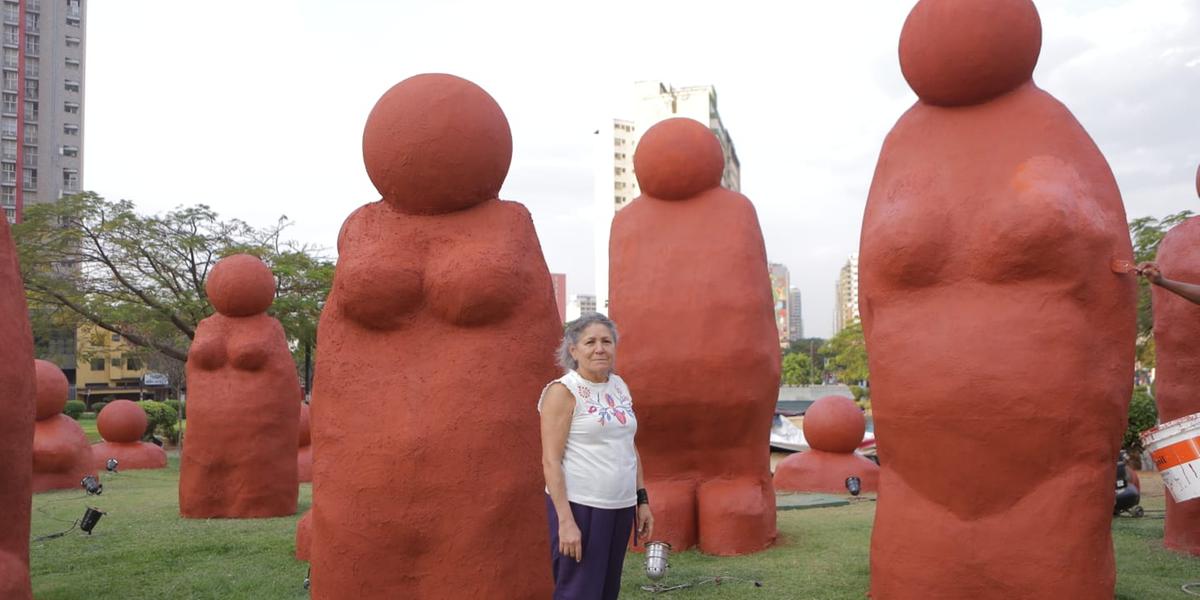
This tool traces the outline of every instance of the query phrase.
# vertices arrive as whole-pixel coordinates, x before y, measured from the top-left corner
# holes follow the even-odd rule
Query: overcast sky
[[[285,214],[296,222],[290,237],[331,249],[342,221],[355,207],[379,199],[361,164],[361,131],[376,98],[394,83],[421,72],[447,72],[471,79],[489,91],[506,111],[514,134],[514,159],[501,197],[525,203],[533,215],[549,268],[567,274],[569,293],[593,293],[592,182],[595,128],[618,114],[634,80],[661,80],[677,86],[715,84],[722,117],[734,140],[742,166],[742,191],[756,204],[770,260],[789,266],[793,285],[802,291],[806,335],[831,334],[834,281],[847,256],[856,250],[867,191],[883,136],[915,98],[900,74],[896,52],[899,32],[912,0],[860,0],[785,3],[750,0],[735,2],[622,0],[599,2],[312,0],[165,2],[158,0],[120,0],[88,3],[84,186],[111,199],[127,198],[149,213],[197,202],[263,227]],[[1200,208],[1193,182],[1200,155],[1200,3],[1195,0],[1041,0],[1044,46],[1034,80],[1068,106],[1097,142],[1115,171],[1130,218]]]

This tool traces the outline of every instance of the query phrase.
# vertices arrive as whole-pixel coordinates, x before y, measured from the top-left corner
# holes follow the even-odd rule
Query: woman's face
[[[578,370],[605,376],[612,370],[615,359],[615,343],[611,330],[605,325],[601,323],[593,323],[584,329],[577,343],[569,347],[569,352],[579,365]]]

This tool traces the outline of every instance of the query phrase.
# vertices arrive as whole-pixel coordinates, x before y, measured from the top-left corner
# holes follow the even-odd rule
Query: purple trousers
[[[555,585],[553,600],[616,600],[619,594],[623,563],[635,518],[635,507],[616,509],[603,509],[570,503],[571,510],[582,537],[582,561],[577,562],[572,558],[561,555],[559,551],[558,515],[548,494],[546,500],[549,524],[552,568]]]

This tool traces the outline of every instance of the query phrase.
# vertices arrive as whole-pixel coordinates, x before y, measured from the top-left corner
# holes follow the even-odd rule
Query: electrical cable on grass
[[[35,543],[61,537],[73,530],[78,526],[80,520],[75,520],[70,528],[63,531],[41,536],[33,539],[32,542]]]
[[[697,579],[691,582],[667,586],[662,584],[645,585],[641,586],[642,590],[655,594],[679,590],[698,586],[708,584],[719,586],[728,582],[741,583],[749,583],[756,587],[764,587],[763,581],[730,576],[712,576]]]
[[[1196,596],[1200,596],[1200,581],[1186,583],[1181,586],[1181,590],[1185,593],[1189,595]]]

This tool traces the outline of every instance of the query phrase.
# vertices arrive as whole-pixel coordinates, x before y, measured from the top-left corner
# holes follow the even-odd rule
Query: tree
[[[837,377],[839,381],[846,383],[854,383],[869,380],[866,346],[861,322],[856,320],[842,329],[822,347],[821,352],[826,358],[826,368]]]
[[[159,215],[140,215],[130,201],[108,201],[93,192],[84,192],[50,203],[29,205],[24,211],[24,221],[13,229],[36,335],[88,323],[121,336],[130,343],[171,360],[184,362],[198,322],[213,313],[203,286],[215,262],[226,255],[245,252],[260,257],[275,273],[277,298],[269,313],[279,318],[294,349],[310,346],[315,338],[315,326],[332,281],[333,263],[312,247],[282,240],[282,233],[291,223],[284,217],[270,227],[258,229],[236,219],[224,220],[208,206],[180,207]]]
[[[1185,210],[1159,219],[1151,217],[1143,217],[1130,221],[1128,225],[1133,246],[1135,263],[1155,261],[1159,244],[1169,229],[1194,215],[1191,211]],[[1150,285],[1147,281],[1139,277],[1137,321],[1138,331],[1137,359],[1143,368],[1152,368],[1155,364],[1154,344],[1152,335],[1153,319]]]
[[[784,354],[782,360],[781,381],[782,385],[792,386],[805,385],[820,383],[820,373],[815,370],[808,353],[793,352]]]

